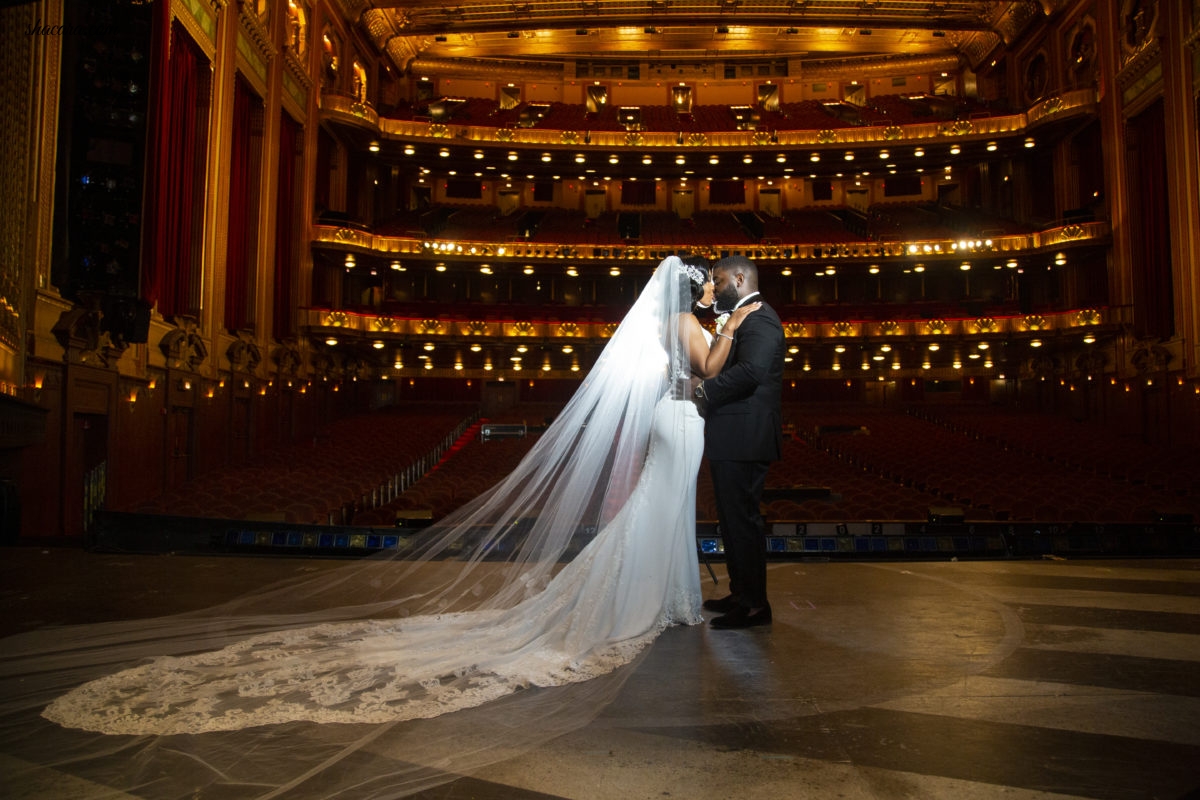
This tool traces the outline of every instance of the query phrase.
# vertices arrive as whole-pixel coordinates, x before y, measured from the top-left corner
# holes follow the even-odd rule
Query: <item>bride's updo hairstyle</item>
[[[680,259],[681,263],[678,268],[680,276],[681,291],[683,295],[681,306],[685,308],[694,308],[704,296],[705,286],[710,280],[711,271],[709,261],[701,256],[687,256]]]

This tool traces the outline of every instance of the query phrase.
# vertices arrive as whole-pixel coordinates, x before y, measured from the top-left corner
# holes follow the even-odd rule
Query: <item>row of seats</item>
[[[791,415],[804,439],[836,460],[879,479],[883,483],[918,490],[962,509],[967,519],[993,520],[1152,522],[1163,516],[1182,512],[1200,514],[1200,495],[1186,485],[1129,479],[1124,462],[1124,441],[1107,431],[1092,431],[1102,441],[1103,460],[1090,462],[1087,449],[1081,448],[1073,458],[1049,458],[1015,446],[1000,438],[978,435],[914,414],[860,408],[852,410],[794,410]],[[1062,425],[1061,418],[1040,416],[1033,429]],[[1185,455],[1155,450],[1157,456],[1172,464]],[[1063,454],[1075,449],[1060,439],[1054,452]],[[979,412],[979,419],[988,419],[987,412]],[[1195,480],[1195,468],[1187,472]],[[935,412],[923,408],[921,415]],[[1092,450],[1091,459],[1101,455]]]
[[[1200,516],[1200,469],[1192,454],[1131,443],[1106,429],[1064,423],[1060,417],[981,407],[926,407],[906,413],[892,408],[789,405],[783,411],[790,435],[785,438],[783,458],[769,468],[763,511],[769,522],[827,520],[923,521],[935,507],[957,507],[968,521],[1011,520],[1069,524],[1079,522],[1151,522],[1180,515]],[[535,441],[536,429],[526,438],[484,442],[475,437],[384,509],[355,519],[363,524],[390,524],[397,514],[427,509],[436,520],[484,491],[510,472]],[[698,476],[697,515],[699,520],[716,520],[717,509],[708,468],[703,464]],[[552,419],[553,406],[536,413],[518,411],[512,419]]]
[[[816,130],[868,126],[906,125],[936,119],[952,120],[991,112],[979,103],[968,99],[921,95],[879,95],[871,98],[865,106],[818,99],[780,103],[776,108],[754,107],[758,130]],[[557,102],[531,104],[525,103],[503,111],[493,99],[470,98],[454,105],[447,118],[438,121],[467,126],[514,127],[524,119],[535,119],[533,127],[554,130],[597,131],[618,131],[626,129],[617,105],[609,103],[590,113],[585,105]],[[688,113],[680,113],[672,105],[639,105],[638,129],[659,132],[725,132],[745,129],[746,124],[729,105],[693,105]],[[385,117],[403,120],[432,119],[429,107],[401,103],[383,112]],[[540,119],[531,114],[531,105],[539,107]]]
[[[871,205],[864,213],[843,207],[790,209],[777,216],[761,212],[756,214],[762,225],[762,238],[786,245],[809,243],[845,244],[872,241],[907,241],[915,239],[954,239],[1029,233],[1029,227],[981,212],[922,203],[886,203]],[[521,211],[503,215],[492,205],[440,205],[420,212],[401,212],[373,226],[380,235],[422,235],[451,240],[496,241],[521,240],[544,243],[614,245],[624,242],[618,223],[618,212],[605,212],[591,219],[580,209],[538,208],[540,219],[536,227],[523,227]],[[650,244],[678,245],[751,243],[760,240],[740,224],[731,211],[705,209],[684,220],[676,212],[649,207],[638,211],[636,207],[623,213],[637,213],[641,219],[640,241]]]
[[[335,421],[310,441],[267,452],[246,465],[219,470],[197,477],[137,509],[144,513],[235,519],[257,519],[306,524],[341,522],[354,508],[368,508],[385,502],[431,467],[477,412],[474,404],[435,404],[376,412]]]

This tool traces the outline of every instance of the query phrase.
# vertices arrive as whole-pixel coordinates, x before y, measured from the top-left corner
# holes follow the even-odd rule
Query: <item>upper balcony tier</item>
[[[1060,248],[1104,244],[1112,234],[1107,221],[1067,220],[1037,230],[996,217],[924,204],[883,204],[863,212],[841,207],[790,211],[778,217],[752,212],[699,211],[688,221],[666,211],[606,213],[592,219],[576,209],[523,209],[505,216],[491,206],[454,207],[443,206],[384,221],[373,228],[318,218],[312,232],[313,245],[383,257],[534,259],[570,259],[578,261],[657,261],[669,253],[686,251],[715,255],[723,251],[741,252],[763,262],[820,259],[863,260],[895,258],[910,260],[971,257],[1018,257]]]
[[[585,106],[560,103],[525,104],[503,111],[493,100],[445,98],[432,106],[400,106],[381,116],[372,106],[343,95],[325,93],[320,97],[323,118],[392,139],[444,139],[482,143],[526,144],[550,146],[645,147],[829,147],[906,142],[915,143],[951,138],[999,137],[1033,133],[1044,125],[1096,111],[1098,101],[1096,89],[1080,89],[1049,98],[1022,112],[1010,113],[982,104],[939,95],[877,96],[866,105],[813,100],[781,104],[774,110],[751,106],[694,106],[689,114],[681,114],[668,106],[639,106],[636,115],[611,106],[589,113]]]

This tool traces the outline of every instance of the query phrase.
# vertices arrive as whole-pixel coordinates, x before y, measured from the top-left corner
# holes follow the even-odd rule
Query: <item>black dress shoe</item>
[[[711,627],[721,629],[739,629],[772,624],[772,616],[770,607],[766,606],[752,611],[739,606],[723,616],[713,618],[710,623]]]
[[[738,607],[736,600],[732,594],[725,597],[717,599],[708,599],[703,601],[702,607],[706,610],[723,614],[727,613]]]

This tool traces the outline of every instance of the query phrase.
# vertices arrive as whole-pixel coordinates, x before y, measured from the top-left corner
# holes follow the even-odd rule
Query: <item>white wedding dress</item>
[[[648,451],[632,493],[612,519],[545,587],[512,607],[400,618],[328,623],[258,635],[214,651],[165,658],[85,683],[46,706],[42,716],[63,726],[108,734],[163,735],[235,730],[298,721],[322,723],[378,723],[432,717],[487,702],[528,686],[554,686],[591,679],[627,663],[668,625],[700,622],[699,570],[695,536],[695,484],[703,449],[703,423],[693,403],[666,395],[654,407]]]
[[[695,486],[703,449],[703,422],[687,395],[689,364],[681,319],[691,309],[691,282],[701,275],[672,256],[660,265],[572,399],[512,473],[431,530],[395,561],[370,561],[262,591],[204,613],[99,626],[62,637],[34,636],[0,665],[11,713],[13,735],[19,738],[20,713],[33,710],[62,728],[172,740],[176,734],[205,734],[202,761],[211,774],[225,776],[224,764],[238,764],[243,749],[261,744],[248,734],[290,724],[350,723],[374,725],[435,718],[517,694],[537,722],[525,727],[526,738],[546,726],[540,697],[524,688],[580,686],[580,697],[601,697],[606,681],[582,684],[628,663],[667,626],[700,622],[699,572],[695,533]],[[582,720],[599,702],[584,701],[568,711]],[[465,719],[446,743],[476,731]],[[483,745],[497,751],[512,736]],[[281,784],[289,781],[287,768],[278,768]]]

